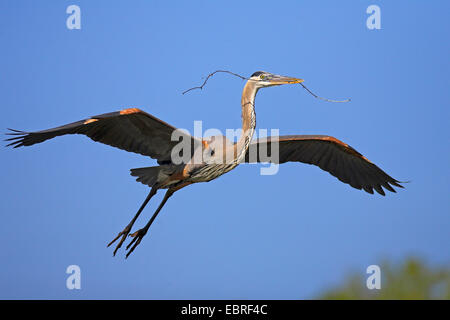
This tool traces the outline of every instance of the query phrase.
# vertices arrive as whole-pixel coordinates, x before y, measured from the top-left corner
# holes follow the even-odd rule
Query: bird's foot
[[[145,228],[140,229],[133,233],[128,236],[133,237],[132,241],[127,245],[126,250],[128,250],[130,249],[126,255],[126,259],[131,254],[140,243],[142,239],[146,234],[148,229],[148,228],[143,227]],[[130,248],[131,246],[131,250]]]
[[[113,253],[113,256],[115,256],[118,250],[122,245],[129,233],[130,233],[132,225],[127,225],[127,227],[125,227],[123,231],[119,232],[119,234],[106,246],[108,247],[112,245],[115,241],[119,239],[119,237],[122,237],[116,247]]]

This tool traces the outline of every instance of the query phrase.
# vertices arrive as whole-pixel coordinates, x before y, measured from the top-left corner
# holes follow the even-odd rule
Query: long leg
[[[122,236],[121,240],[120,240],[115,249],[113,253],[114,257],[119,248],[120,248],[125,240],[136,220],[145,207],[149,201],[156,193],[158,189],[154,187],[153,187],[146,198],[143,203],[134,217],[126,227],[125,227],[123,231],[119,232],[119,233],[116,238],[113,239],[108,245],[108,247],[112,244],[121,236]]]
[[[147,224],[141,229],[140,229],[132,234],[130,234],[130,237],[133,237],[133,240],[127,245],[126,250],[128,250],[132,244],[133,246],[130,250],[126,255],[126,259],[129,256],[140,243],[142,239],[146,234],[149,228],[157,216],[160,211],[167,201],[173,194],[176,191],[173,189],[168,189],[164,196],[164,197],[162,201],[153,215]]]

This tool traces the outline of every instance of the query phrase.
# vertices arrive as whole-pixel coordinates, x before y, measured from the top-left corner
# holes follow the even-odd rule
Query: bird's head
[[[253,73],[249,79],[249,81],[254,81],[255,85],[258,89],[261,88],[280,85],[287,84],[296,84],[301,83],[305,80],[302,79],[272,74],[268,72],[262,71],[258,71]]]

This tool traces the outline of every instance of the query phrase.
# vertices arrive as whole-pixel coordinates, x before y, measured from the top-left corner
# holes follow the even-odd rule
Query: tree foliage
[[[415,258],[409,258],[400,264],[396,264],[386,261],[380,265],[381,271],[381,289],[375,289],[369,290],[366,285],[366,279],[368,275],[357,273],[351,274],[342,286],[325,292],[318,298],[323,299],[360,299],[388,299],[411,300],[440,299],[450,299],[450,268],[440,267],[436,268],[432,268],[426,265],[422,260]]]

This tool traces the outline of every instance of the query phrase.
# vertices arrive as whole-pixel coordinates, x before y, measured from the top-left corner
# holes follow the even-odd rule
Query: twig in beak
[[[324,98],[319,96],[315,94],[310,90],[302,83],[299,84],[313,96],[318,99],[320,99],[328,102],[341,103],[350,102],[351,100],[352,99],[340,100],[336,100]]]
[[[193,87],[189,89],[182,92],[183,95],[192,90],[198,89],[202,90],[203,88],[206,84],[209,79],[210,78],[217,73],[227,73],[240,78],[243,80],[249,80],[249,78],[240,75],[226,70],[216,70],[208,75],[202,84],[202,85],[195,87]],[[310,90],[302,83],[299,84],[313,96],[318,99],[320,99],[329,102],[342,103],[351,101],[351,99],[341,100],[334,100],[321,97],[315,94]]]
[[[210,77],[211,77],[215,74],[220,72],[223,73],[228,73],[235,76],[240,78],[244,80],[248,80],[249,79],[238,74],[225,70],[216,70],[208,75],[201,86],[194,87],[182,92],[183,95],[188,92],[192,90],[198,89],[202,90],[203,88],[206,84]]]

